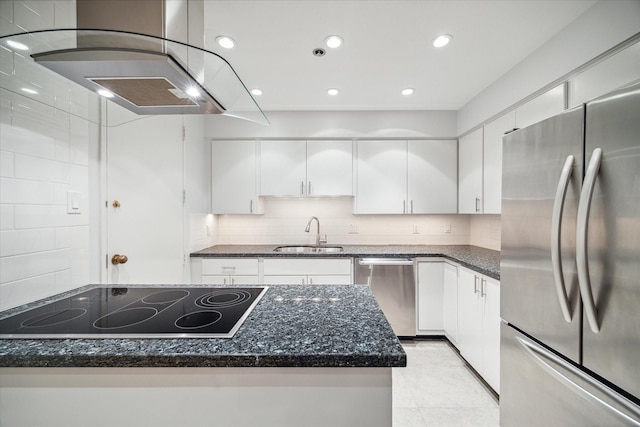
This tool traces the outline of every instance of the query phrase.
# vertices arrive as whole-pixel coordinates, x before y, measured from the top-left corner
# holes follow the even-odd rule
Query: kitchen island
[[[281,285],[270,287],[233,338],[55,339],[0,339],[0,425],[140,425],[327,426],[391,426],[391,368],[406,366],[406,355],[367,286],[308,285],[304,286]],[[69,293],[1,313],[3,318]]]

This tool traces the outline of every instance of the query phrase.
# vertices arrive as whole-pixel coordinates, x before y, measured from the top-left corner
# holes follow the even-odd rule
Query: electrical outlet
[[[210,226],[208,225],[206,225],[206,235],[209,236],[211,235]]]
[[[348,229],[348,234],[358,234],[358,225],[354,223],[350,223]]]
[[[452,230],[452,228],[451,224],[445,224],[444,231],[445,234],[451,234]]]

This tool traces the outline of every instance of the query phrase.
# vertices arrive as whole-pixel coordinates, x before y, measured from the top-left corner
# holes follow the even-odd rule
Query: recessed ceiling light
[[[21,88],[22,91],[29,94],[37,94],[39,93],[35,90],[28,88]]]
[[[331,96],[335,96],[339,94],[339,90],[335,88],[331,88],[327,90],[327,94]]]
[[[261,96],[263,93],[263,91],[259,89],[255,88],[251,90],[251,93],[256,96]]]
[[[114,96],[114,94],[107,90],[103,89],[100,89],[96,92],[101,96],[102,96],[106,98],[113,98]]]
[[[25,44],[11,40],[7,40],[7,45],[8,45],[13,48],[19,50],[23,50],[25,51],[29,49]]]
[[[216,42],[222,47],[226,49],[231,49],[235,47],[235,41],[231,38],[227,36],[220,36],[216,37]]]
[[[414,89],[412,88],[406,88],[401,91],[402,95],[407,96],[412,95],[414,93]]]
[[[433,39],[433,43],[432,41],[434,47],[441,47],[445,46],[450,43],[451,39],[452,41],[452,36],[447,34],[442,34]]]
[[[327,47],[332,48],[337,48],[341,46],[343,42],[343,40],[340,36],[336,35],[332,35],[327,37],[326,37],[324,41]]]

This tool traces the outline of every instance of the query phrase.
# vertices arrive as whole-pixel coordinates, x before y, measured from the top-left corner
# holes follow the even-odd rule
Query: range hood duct
[[[266,118],[235,72],[225,59],[214,53],[204,49],[204,0],[77,0],[77,28],[73,30],[60,30],[59,34],[75,31],[75,35],[59,49],[47,49],[30,54],[35,62],[95,92],[106,90],[110,100],[140,115],[181,114],[223,114],[268,124]],[[48,40],[41,43],[47,46]]]

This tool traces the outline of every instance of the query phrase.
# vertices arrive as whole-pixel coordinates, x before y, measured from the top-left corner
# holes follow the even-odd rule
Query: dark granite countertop
[[[440,257],[451,260],[475,271],[498,280],[500,279],[500,252],[480,247],[468,245],[338,245],[344,248],[344,252],[327,254],[309,253],[284,253],[274,252],[274,248],[279,245],[217,245],[192,253],[190,257],[306,257],[310,258],[317,257],[360,257],[364,256],[391,257],[399,256],[415,258],[422,257]]]
[[[0,339],[0,367],[401,367],[406,366],[406,354],[367,286],[361,285],[272,285],[233,338],[101,339]],[[0,318],[98,286],[91,285],[0,313]]]

